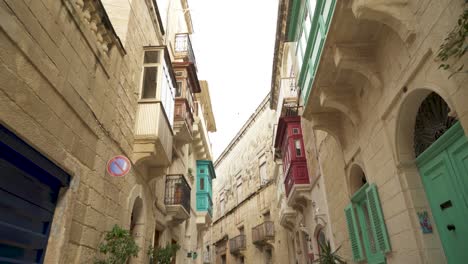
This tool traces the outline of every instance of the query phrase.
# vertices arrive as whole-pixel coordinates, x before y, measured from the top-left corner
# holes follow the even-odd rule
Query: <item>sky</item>
[[[278,0],[190,0],[189,4],[194,30],[192,37],[192,42],[197,62],[199,80],[208,80],[213,110],[218,132],[209,134],[212,145],[214,160],[219,156],[269,92],[271,87],[271,76],[275,38]]]

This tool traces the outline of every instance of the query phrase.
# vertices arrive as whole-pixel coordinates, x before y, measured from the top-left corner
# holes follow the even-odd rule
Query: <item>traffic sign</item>
[[[107,164],[107,171],[111,176],[116,177],[120,177],[124,176],[129,172],[131,168],[131,164],[128,158],[124,156],[120,155],[119,155],[110,159]]]

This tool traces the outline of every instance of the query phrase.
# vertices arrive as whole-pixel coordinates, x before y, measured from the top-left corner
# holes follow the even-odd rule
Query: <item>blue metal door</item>
[[[68,186],[70,178],[67,174],[4,127],[0,125],[0,264],[7,263],[43,263],[44,256],[47,245],[48,237],[60,188]]]

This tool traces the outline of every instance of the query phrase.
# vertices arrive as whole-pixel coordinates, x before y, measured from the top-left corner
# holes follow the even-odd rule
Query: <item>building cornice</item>
[[[256,119],[256,117],[266,109],[269,101],[270,101],[270,95],[267,95],[260,104],[255,111],[246,122],[224,150],[221,154],[216,160],[214,164],[215,168],[216,168],[221,161],[227,156],[240,140],[244,135],[246,132],[253,124]]]

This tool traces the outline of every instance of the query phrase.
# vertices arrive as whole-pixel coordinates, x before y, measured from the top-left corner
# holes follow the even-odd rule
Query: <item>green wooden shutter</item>
[[[361,241],[359,236],[358,225],[357,227],[356,217],[352,203],[351,203],[344,209],[345,213],[347,224],[349,234],[349,238],[351,243],[351,247],[353,256],[353,260],[357,262],[360,261],[364,260],[364,257],[362,249]]]
[[[370,184],[366,190],[366,194],[369,211],[369,216],[371,221],[372,229],[373,234],[376,241],[376,247],[377,251],[379,251],[383,253],[390,252],[391,248],[382,211],[378,193],[377,188],[375,184]]]

